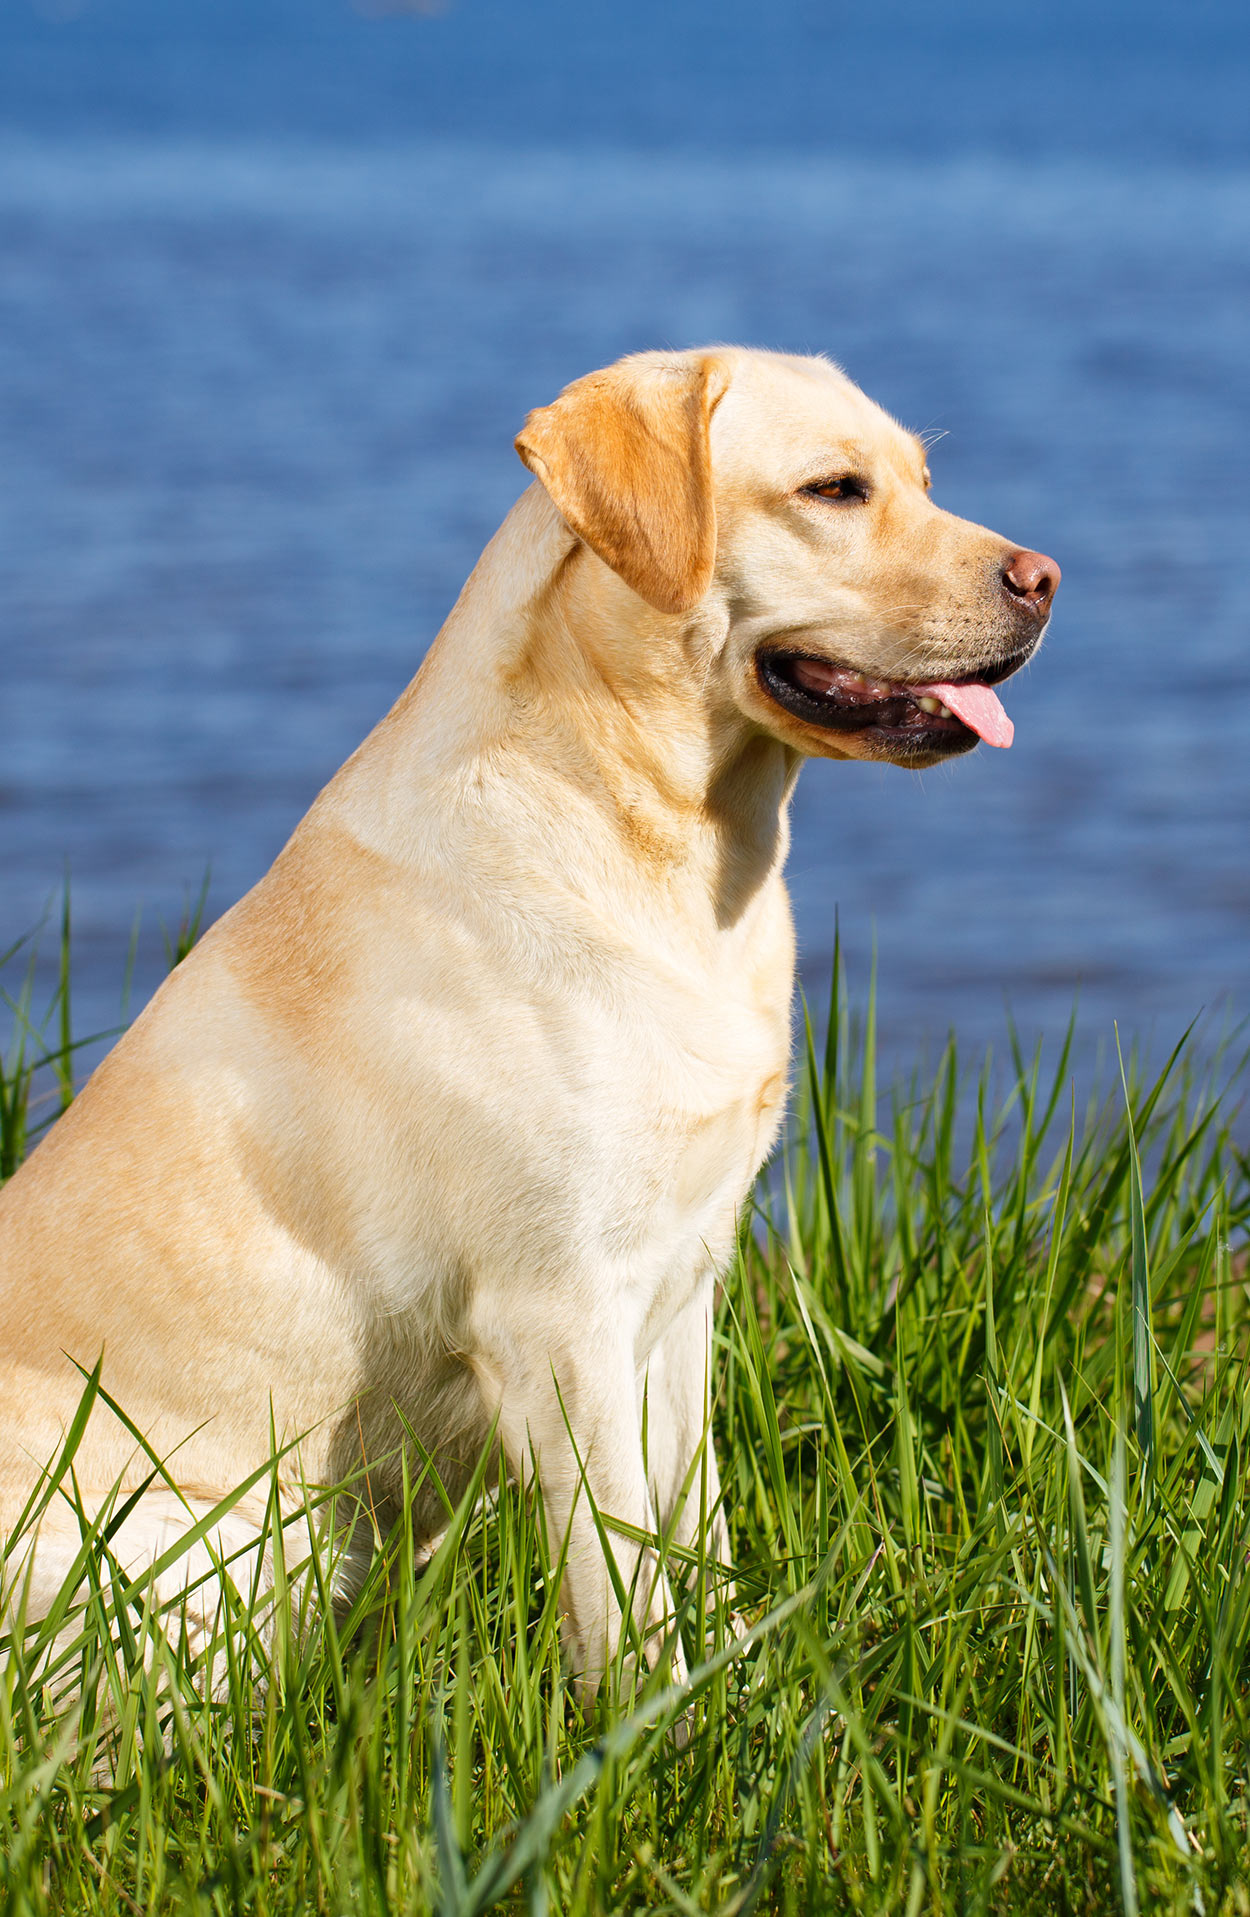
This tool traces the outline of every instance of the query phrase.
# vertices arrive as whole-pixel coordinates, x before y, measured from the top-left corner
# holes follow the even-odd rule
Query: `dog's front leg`
[[[710,1419],[714,1277],[710,1273],[695,1297],[666,1330],[649,1360],[642,1382],[642,1404],[646,1443],[647,1473],[662,1531],[680,1546],[695,1550],[704,1536],[709,1559],[708,1607],[720,1599],[733,1605],[733,1582],[727,1582],[730,1548]],[[725,1568],[719,1576],[714,1565]]]
[[[586,1696],[596,1691],[618,1646],[623,1618],[599,1532],[603,1526],[622,1589],[632,1596],[632,1615],[646,1660],[653,1669],[666,1649],[672,1618],[671,1597],[655,1552],[615,1528],[614,1521],[638,1532],[654,1532],[655,1520],[644,1471],[633,1348],[617,1326],[601,1323],[580,1324],[576,1340],[566,1336],[557,1342],[532,1326],[513,1323],[505,1329],[496,1323],[489,1339],[490,1355],[482,1368],[496,1393],[500,1435],[511,1470],[528,1479],[537,1465],[551,1548],[557,1554],[567,1541],[563,1594],[566,1611],[566,1640],[580,1687]],[[679,1642],[671,1645],[672,1675],[680,1679],[686,1672]]]

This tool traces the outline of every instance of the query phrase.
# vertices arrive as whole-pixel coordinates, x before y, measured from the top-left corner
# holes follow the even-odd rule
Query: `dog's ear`
[[[573,382],[553,403],[530,413],[514,444],[521,459],[542,483],[569,528],[655,609],[668,613],[686,612],[707,592],[717,551],[708,420],[729,382],[728,368],[713,355],[691,353],[669,359],[653,354],[639,355]]]

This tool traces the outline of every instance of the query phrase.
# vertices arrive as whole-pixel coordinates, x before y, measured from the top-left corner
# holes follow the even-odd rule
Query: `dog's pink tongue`
[[[989,686],[975,683],[934,683],[915,689],[923,694],[937,698],[967,726],[974,731],[989,745],[1002,748],[1011,747],[1014,735],[1014,725],[995,693]]]

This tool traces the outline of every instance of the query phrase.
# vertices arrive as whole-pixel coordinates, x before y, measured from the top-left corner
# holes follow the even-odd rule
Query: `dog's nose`
[[[1003,584],[1009,594],[1039,613],[1047,612],[1061,578],[1059,565],[1047,555],[1032,550],[1019,550],[1010,555],[1003,569]]]

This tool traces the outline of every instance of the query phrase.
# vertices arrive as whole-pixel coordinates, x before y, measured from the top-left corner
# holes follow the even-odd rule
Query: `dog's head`
[[[918,768],[970,749],[979,738],[1008,745],[1012,728],[991,688],[1028,660],[1041,639],[1060,574],[1053,561],[940,509],[931,499],[925,448],[828,362],[738,349],[640,354],[573,383],[553,404],[531,413],[515,445],[571,530],[635,595],[703,637],[702,690],[712,681],[742,714],[804,755],[877,759]]]

